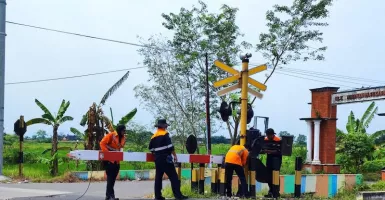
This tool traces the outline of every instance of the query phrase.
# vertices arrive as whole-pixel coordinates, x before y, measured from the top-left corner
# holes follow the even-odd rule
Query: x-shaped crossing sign
[[[241,88],[242,82],[242,72],[238,72],[240,71],[234,69],[220,61],[216,60],[214,63],[214,65],[223,70],[233,75],[231,76],[218,81],[213,84],[215,88],[217,88],[235,81],[238,80],[238,83],[235,84],[225,88],[217,92],[217,96],[222,96],[230,92],[239,88]],[[263,65],[258,66],[251,69],[248,72],[247,82],[252,85],[261,90],[264,91],[268,88],[263,84],[257,81],[250,77],[250,76],[265,70],[267,69],[267,67],[264,63]],[[248,87],[248,93],[249,93],[261,99],[263,96],[262,94]]]

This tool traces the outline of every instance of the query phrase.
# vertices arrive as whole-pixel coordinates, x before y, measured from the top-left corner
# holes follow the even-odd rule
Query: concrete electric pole
[[[0,0],[0,176],[3,175],[3,148],[4,126],[4,103],[5,75],[5,44],[6,30],[5,26],[6,20],[6,0]]]

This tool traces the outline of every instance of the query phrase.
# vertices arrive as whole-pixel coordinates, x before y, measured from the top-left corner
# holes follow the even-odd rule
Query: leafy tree
[[[228,141],[226,137],[222,136],[212,136],[211,140],[212,144],[228,144]]]
[[[35,118],[30,120],[26,122],[27,126],[29,126],[35,124],[44,124],[49,125],[53,127],[52,146],[51,152],[51,156],[54,156],[58,149],[58,130],[60,125],[67,121],[71,121],[74,119],[70,116],[64,116],[65,113],[70,105],[70,102],[68,101],[63,100],[59,108],[58,112],[56,116],[52,115],[50,111],[39,101],[35,99],[36,104],[41,108],[44,113],[41,118]],[[52,176],[56,176],[58,172],[58,161],[56,157],[52,157],[54,158],[52,167]]]
[[[372,134],[367,133],[366,130],[375,116],[378,109],[379,108],[375,106],[375,102],[372,102],[368,107],[360,119],[356,119],[354,114],[351,110],[346,127],[347,133],[345,133],[341,130],[337,130],[337,153],[340,153],[342,158],[340,162],[344,163],[344,168],[346,165],[346,170],[350,171],[357,172],[361,170],[356,164],[362,164],[365,160],[371,160],[377,154],[374,154],[376,147],[374,142],[385,135],[385,130],[377,131]],[[377,145],[381,145],[379,142]],[[357,142],[353,144],[356,140]],[[356,166],[349,166],[354,165]]]
[[[342,152],[340,160],[340,164],[342,164],[342,165],[347,172],[356,173],[362,172],[361,171],[361,167],[364,162],[367,155],[372,155],[375,149],[373,144],[374,141],[367,134],[361,133],[356,133],[352,134],[347,134],[341,144],[341,148]]]
[[[305,135],[299,134],[297,138],[296,139],[295,144],[301,146],[306,146],[307,142],[307,139]]]
[[[289,132],[285,131],[280,131],[278,135],[279,135],[279,137],[285,136],[289,136],[291,134]]]
[[[219,118],[217,111],[217,105],[219,105],[219,100],[228,100],[229,96],[221,98],[216,95],[217,88],[212,87],[212,83],[227,76],[227,74],[213,65],[214,60],[220,59],[228,65],[233,66],[240,62],[238,56],[241,51],[241,47],[250,47],[250,45],[244,42],[240,44],[236,41],[242,35],[235,23],[237,8],[232,8],[227,5],[222,5],[220,13],[216,14],[208,12],[207,5],[199,0],[199,7],[194,7],[191,9],[181,8],[179,13],[161,14],[164,19],[163,26],[174,33],[173,38],[165,43],[162,39],[150,38],[150,44],[146,44],[149,48],[144,48],[139,51],[144,57],[144,65],[149,67],[149,73],[152,80],[158,79],[151,88],[137,87],[137,91],[142,93],[137,95],[143,97],[144,96],[159,100],[157,105],[172,103],[171,108],[163,111],[164,115],[170,118],[178,119],[183,116],[184,131],[180,130],[176,131],[179,133],[187,132],[195,135],[205,131],[204,117],[205,109],[204,99],[205,93],[205,52],[207,54],[209,66],[210,108],[211,116]],[[237,128],[229,123],[227,125],[231,139],[236,138],[237,132]],[[179,99],[175,98],[176,94],[185,96],[185,100],[183,106]],[[155,104],[147,100],[146,105]],[[164,98],[161,94],[167,94],[168,98]],[[166,78],[165,73],[171,73]],[[193,123],[199,123],[194,128]],[[169,109],[171,113],[164,113]],[[162,113],[156,112],[158,116]],[[175,88],[179,88],[175,93]],[[142,88],[147,90],[140,91]],[[160,105],[164,108],[167,106]],[[140,98],[145,100],[148,98]]]
[[[329,25],[325,22],[320,22],[320,20],[328,17],[329,12],[327,7],[332,5],[332,0],[294,0],[291,6],[274,5],[272,10],[267,11],[266,16],[268,31],[267,33],[260,33],[259,42],[256,46],[256,51],[262,53],[263,57],[267,60],[269,65],[272,66],[272,72],[269,74],[264,83],[268,81],[274,73],[277,67],[281,65],[286,65],[294,61],[300,60],[304,61],[313,60],[324,60],[323,52],[326,50],[326,46],[314,48],[310,44],[314,45],[318,42],[323,42],[322,32],[318,29]],[[253,104],[256,98],[252,99]]]

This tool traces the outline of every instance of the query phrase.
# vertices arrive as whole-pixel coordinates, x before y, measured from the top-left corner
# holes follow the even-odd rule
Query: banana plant
[[[39,158],[39,162],[44,164],[48,165],[49,170],[50,174],[53,174],[55,169],[55,161],[57,161],[57,165],[61,165],[65,163],[67,163],[67,170],[69,167],[69,158],[65,157],[60,157],[58,156],[58,152],[55,152],[53,155],[48,158],[42,157]],[[60,147],[56,150],[67,150],[72,151],[72,148],[68,147]],[[48,152],[51,152],[51,149],[47,149],[42,152],[43,155]]]
[[[53,127],[53,134],[52,141],[51,156],[54,156],[58,149],[58,129],[63,122],[72,121],[74,117],[68,116],[64,116],[67,110],[70,105],[69,101],[62,100],[62,102],[59,108],[57,115],[55,116],[47,109],[45,105],[40,102],[39,100],[35,99],[35,102],[40,108],[43,112],[44,113],[41,118],[35,118],[30,120],[26,122],[27,127],[28,126],[36,124],[44,124],[49,125]],[[58,162],[59,161],[55,160],[53,161],[53,165],[52,176],[56,176],[58,172]]]

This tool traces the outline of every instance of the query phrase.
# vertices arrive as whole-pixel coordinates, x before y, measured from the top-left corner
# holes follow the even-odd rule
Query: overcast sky
[[[287,131],[293,134],[306,134],[306,124],[298,118],[310,117],[310,89],[327,86],[336,86],[342,89],[350,89],[337,84],[353,87],[385,85],[384,75],[385,51],[384,45],[385,25],[385,1],[380,0],[363,1],[359,0],[339,0],[330,8],[330,17],[326,20],[330,25],[322,30],[324,34],[324,44],[329,47],[325,55],[326,60],[321,62],[295,62],[286,67],[378,80],[383,83],[361,82],[361,84],[348,83],[357,81],[344,79],[337,81],[293,73],[287,73],[293,76],[275,74],[268,83],[264,99],[255,102],[255,115],[270,116],[270,126],[277,131]],[[7,0],[7,20],[22,23],[124,41],[138,43],[137,36],[146,38],[159,33],[169,37],[173,36],[162,26],[161,13],[178,12],[181,7],[191,8],[197,1],[165,0],[161,1],[147,0],[136,1],[120,0],[109,1],[101,0],[33,0]],[[7,24],[6,53],[6,83],[85,74],[120,69],[138,67],[142,59],[137,52],[138,47],[51,32]],[[125,72],[74,79],[15,85],[6,85],[5,96],[5,129],[7,133],[13,132],[13,123],[20,115],[24,115],[26,120],[41,116],[42,112],[33,100],[37,98],[52,111],[56,113],[62,99],[70,100],[71,104],[66,114],[75,117],[74,122],[67,122],[61,126],[59,132],[68,133],[71,126],[83,129],[78,125],[82,115],[93,102],[99,102],[102,96]],[[275,4],[289,3],[289,0],[273,0],[269,1],[253,0],[214,0],[207,3],[210,12],[218,12],[221,5],[226,4],[239,8],[237,24],[245,35],[243,39],[255,45],[261,32],[266,30],[265,12]],[[107,102],[105,109],[113,108],[115,118],[119,118],[137,106],[138,112],[133,121],[145,125],[150,125],[155,116],[147,113],[134,96],[133,88],[137,85],[148,81],[147,69],[131,70],[130,76],[124,84]],[[338,128],[345,130],[348,113],[352,110],[360,117],[370,103],[359,103],[338,106]],[[368,131],[385,129],[384,118],[376,116]],[[44,125],[35,125],[28,128],[28,136],[42,128],[51,134],[52,128]],[[252,51],[251,63],[264,63],[263,58],[257,53]],[[379,112],[385,112],[385,102],[378,101]],[[325,83],[293,77],[297,76],[329,82]],[[263,74],[254,78],[263,81]],[[218,133],[227,135],[226,130]]]

